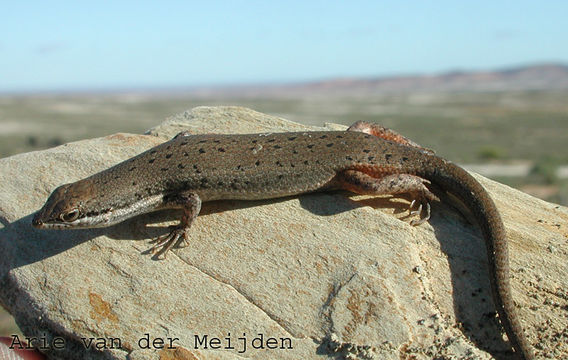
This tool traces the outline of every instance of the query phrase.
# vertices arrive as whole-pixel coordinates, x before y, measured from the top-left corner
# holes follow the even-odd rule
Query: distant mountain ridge
[[[205,95],[274,96],[311,95],[352,95],[400,93],[405,92],[456,92],[517,91],[540,90],[568,90],[568,65],[560,64],[541,64],[535,65],[510,68],[492,71],[456,71],[433,75],[418,75],[396,76],[369,78],[338,78],[320,81],[282,85],[259,85],[196,89],[191,93]]]

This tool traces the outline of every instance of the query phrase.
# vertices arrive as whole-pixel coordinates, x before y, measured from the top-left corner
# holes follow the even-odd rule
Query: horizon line
[[[457,74],[496,73],[513,72],[531,68],[556,67],[565,68],[568,72],[568,61],[541,61],[514,65],[510,65],[487,68],[473,68],[453,67],[443,71],[395,73],[389,74],[356,76],[342,75],[313,78],[282,80],[250,81],[218,83],[189,84],[151,85],[120,85],[98,86],[84,86],[38,89],[0,90],[0,97],[19,96],[77,95],[112,94],[163,94],[174,93],[181,94],[207,90],[212,91],[218,91],[245,88],[291,87],[300,85],[315,84],[346,80],[380,80],[428,77],[439,77]]]

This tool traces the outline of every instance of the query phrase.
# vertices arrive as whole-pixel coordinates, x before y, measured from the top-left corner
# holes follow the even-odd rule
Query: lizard
[[[53,191],[44,205],[33,217],[32,224],[35,228],[59,229],[104,227],[113,225],[140,214],[168,208],[182,209],[180,224],[171,227],[170,232],[157,238],[150,251],[162,259],[170,249],[188,244],[190,227],[200,211],[202,202],[216,200],[257,200],[283,197],[318,191],[345,190],[358,194],[377,195],[394,195],[409,194],[413,200],[409,206],[410,215],[420,215],[410,225],[419,225],[430,218],[430,202],[440,200],[430,189],[432,185],[452,194],[468,206],[480,227],[486,244],[492,297],[501,323],[516,356],[521,359],[533,359],[534,355],[522,327],[514,305],[509,278],[508,245],[504,226],[498,210],[488,193],[476,179],[460,167],[392,130],[374,123],[357,122],[345,131],[313,131],[233,135],[215,134],[193,135],[187,131],[177,134],[174,138],[110,168],[73,183],[61,185]]]

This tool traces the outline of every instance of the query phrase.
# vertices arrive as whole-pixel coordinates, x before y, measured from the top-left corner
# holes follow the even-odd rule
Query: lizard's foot
[[[161,236],[153,240],[152,242],[157,242],[146,252],[151,252],[158,259],[165,259],[168,251],[172,248],[178,246],[182,243],[185,247],[189,244],[188,239],[188,232],[186,228],[178,225],[179,226],[171,226],[171,231],[167,234]]]
[[[420,225],[430,219],[431,211],[431,207],[429,202],[427,201],[414,199],[409,206],[409,216],[413,216],[417,215],[421,217],[417,220],[415,219],[410,222],[410,225],[415,226]],[[413,209],[417,203],[419,203],[418,207],[414,211]]]
[[[421,179],[422,183],[418,191],[411,192],[412,200],[409,206],[409,216],[413,216],[418,215],[420,219],[415,219],[410,222],[410,225],[417,226],[422,224],[430,219],[431,211],[430,201],[440,201],[439,197],[429,190],[426,185],[429,185],[431,182],[425,179]]]
[[[170,232],[152,241],[157,243],[145,252],[151,252],[156,259],[165,259],[167,252],[174,247],[184,247],[189,245],[189,230],[193,222],[199,213],[201,206],[201,200],[198,195],[191,192],[183,192],[176,194],[171,194],[164,197],[164,201],[165,207],[181,207],[183,212],[179,225],[170,226]],[[184,131],[176,136],[187,136]]]
[[[358,194],[389,195],[396,195],[405,193],[410,194],[413,200],[409,207],[410,215],[420,215],[420,219],[411,221],[410,224],[414,226],[419,225],[430,219],[430,202],[440,200],[428,187],[431,183],[429,180],[409,174],[395,174],[379,177],[374,177],[364,172],[356,170],[344,170],[336,179],[340,187]],[[414,210],[416,203],[419,206]]]

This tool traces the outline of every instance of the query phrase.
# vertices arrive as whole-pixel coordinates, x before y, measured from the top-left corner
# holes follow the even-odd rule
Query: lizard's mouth
[[[41,229],[52,229],[61,230],[71,228],[73,227],[69,225],[61,223],[49,223],[45,224],[43,223],[39,225],[32,225],[36,228]]]
[[[59,217],[46,216],[44,209],[40,209],[34,216],[31,222],[32,226],[39,229],[53,229],[60,230],[67,229],[90,228],[106,227],[120,222],[125,219],[118,217],[112,218],[114,212],[110,211],[100,213],[93,216],[87,216],[78,218],[72,221],[65,221]]]
[[[52,219],[48,218],[46,219],[43,209],[42,209],[35,213],[31,223],[34,228],[43,229],[66,229],[80,226],[82,221],[80,218],[71,222],[66,222]]]
[[[72,227],[73,224],[65,223],[53,222],[55,223],[46,223],[41,220],[38,215],[37,213],[33,218],[32,222],[32,226],[39,229],[64,229]]]

